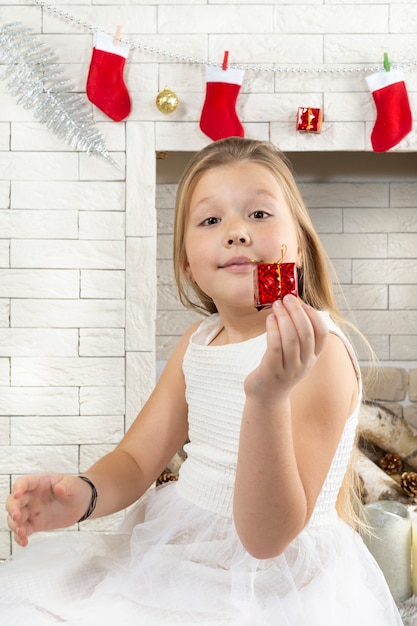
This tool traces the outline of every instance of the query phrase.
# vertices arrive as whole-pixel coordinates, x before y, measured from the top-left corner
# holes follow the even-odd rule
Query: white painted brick
[[[172,213],[172,218],[169,222],[172,226],[173,222],[173,212],[175,201],[176,193],[178,185],[174,183],[170,184],[163,184],[159,183],[156,188],[156,195],[155,197],[156,201],[157,215],[157,219],[160,210],[169,209]]]
[[[9,209],[10,207],[10,181],[0,180],[0,209]]]
[[[147,400],[154,387],[155,381],[155,356],[153,353],[133,352],[127,352],[126,357],[126,367],[127,371],[126,378],[127,403],[126,404],[126,427],[128,428],[133,422],[140,410]]]
[[[416,259],[417,245],[417,233],[391,233],[388,237],[388,244],[389,256],[392,258],[409,258]]]
[[[4,358],[0,357],[0,387],[4,386],[8,386],[10,383],[10,361],[8,358]]]
[[[412,59],[415,52],[415,36],[403,34],[375,34],[371,31],[366,37],[366,46],[363,34],[327,34],[324,38],[324,62],[327,64],[346,64],[346,60],[349,59],[349,65],[364,64],[371,66],[383,67],[383,55],[385,51],[389,50],[389,55],[392,62],[399,62],[403,59]]]
[[[319,233],[339,233],[343,231],[343,213],[342,209],[326,209],[314,208],[309,210],[310,215],[316,230]]]
[[[78,298],[79,292],[79,270],[17,269],[6,269],[0,271],[0,297],[21,298],[49,298],[53,297],[58,298]]]
[[[160,337],[164,334],[169,335],[175,335],[179,339],[186,330],[194,323],[202,319],[202,316],[195,312],[190,310],[185,312],[183,308],[176,310],[168,311],[160,310],[158,314],[158,327]]]
[[[417,29],[417,15],[415,9],[416,8],[414,3],[411,2],[397,5],[390,3],[390,32],[402,34],[407,33],[415,33]]]
[[[33,239],[37,238],[46,239],[72,239],[78,237],[78,215],[76,211],[37,211],[21,210],[17,211],[13,210],[8,210],[4,211],[0,211],[0,232],[3,237],[26,239]]]
[[[8,151],[10,148],[10,125],[6,123],[0,123],[0,151]]]
[[[299,94],[286,94],[285,101],[280,94],[255,94],[257,93],[244,96],[238,101],[242,104],[236,109],[240,111],[239,118],[243,121],[251,121],[255,120],[263,122],[277,122],[275,121],[289,122],[295,132],[295,123],[297,110],[300,105],[300,98]],[[304,100],[307,106],[323,108],[323,97],[321,93],[305,93]]]
[[[23,14],[22,13],[23,8],[17,0],[14,0],[6,3],[2,2],[2,23],[7,24],[22,20],[23,15],[25,19],[24,26],[32,29],[36,32],[40,31],[41,27],[41,14],[36,6],[25,6]],[[8,3],[12,6],[7,6]]]
[[[174,276],[173,263],[171,259],[167,260],[157,260],[157,281],[158,287],[161,285],[168,285],[172,287],[176,287],[175,277]]]
[[[17,467],[22,474],[34,472],[43,472],[52,471],[68,473],[77,473],[78,469],[78,446],[61,446],[53,445],[49,446],[41,445],[13,445],[9,446],[0,446],[0,473],[13,473]],[[32,427],[36,428],[34,422]]]
[[[4,446],[9,442],[10,438],[10,421],[8,417],[0,416],[0,441]],[[4,495],[3,492],[5,480],[4,478],[0,477],[0,501],[4,499]]]
[[[158,237],[164,234],[169,234],[173,232],[174,212],[172,208],[167,209],[158,209],[157,214],[157,223]]]
[[[125,196],[124,186],[123,182],[91,181],[86,182],[74,181],[70,182],[60,181],[46,181],[44,182],[24,180],[20,181],[12,181],[11,194],[12,209],[41,209],[48,210],[53,209],[76,210],[96,210],[103,211],[108,210],[113,211],[124,210]]]
[[[345,207],[378,207],[389,206],[389,184],[370,183],[366,184],[345,182],[335,182],[333,183],[301,183],[299,187],[302,193],[304,200],[308,207],[328,208]]]
[[[123,435],[124,429],[124,420],[122,416],[84,416],[80,417],[74,416],[50,416],[46,417],[40,416],[35,419],[28,417],[19,417],[11,418],[11,444],[15,446],[54,445],[77,445],[109,443],[114,444],[119,442]]]
[[[1,85],[1,99],[2,105],[0,108],[0,121],[5,121],[8,123],[15,121],[33,121],[33,111],[29,109],[25,109],[22,107],[17,105],[18,97],[12,95],[4,89],[3,82]]]
[[[254,64],[254,59],[256,65],[267,63],[275,63],[279,64],[282,59],[285,65],[298,64],[312,64],[321,65],[323,61],[323,35],[305,34],[302,39],[303,45],[300,45],[300,35],[283,33],[271,34],[267,32],[263,34],[228,34],[227,37],[214,34],[209,36],[209,60],[221,63],[223,58],[223,53],[225,49],[233,51],[229,58],[230,63],[237,62],[241,64]],[[271,60],[271,51],[274,52]]]
[[[9,267],[10,248],[10,244],[9,241],[5,240],[0,240],[0,269],[1,267],[5,268]]]
[[[404,334],[406,335],[395,336],[391,337],[390,344],[390,351],[389,358],[393,360],[409,360],[415,362],[415,358],[417,353],[417,335]]]
[[[357,209],[353,208],[344,210],[344,228],[345,232],[376,232],[374,231],[391,233],[396,232],[400,233],[417,232],[417,213],[415,208],[412,209],[392,210],[392,208],[385,208],[379,206],[369,209],[363,208]]]
[[[79,216],[79,235],[80,239],[124,240],[125,235],[125,218],[124,213],[118,212],[105,211],[101,212],[97,211],[80,211]]]
[[[12,142],[11,149],[18,151],[34,150],[37,151],[72,151],[76,150],[62,139],[58,137],[45,125],[35,120],[28,121],[12,122],[11,126],[12,130]],[[96,129],[102,136],[107,150],[111,151],[124,150],[125,144],[123,130],[123,125],[119,125],[107,123],[95,123]],[[80,65],[72,65],[66,64],[64,70],[66,79],[72,79],[72,73],[70,69],[74,68],[74,73],[79,80],[80,69]],[[85,91],[85,79],[84,72],[80,72],[83,74],[83,82],[80,88]],[[101,160],[102,157],[92,154],[90,158]]]
[[[162,234],[158,236],[157,245],[157,259],[172,260],[173,240],[173,234]]]
[[[255,4],[246,6],[234,5],[227,6],[221,5],[208,5],[182,6],[177,3],[173,6],[161,5],[158,12],[158,32],[165,33],[227,33],[228,37],[232,33],[239,33],[244,34],[261,32],[266,33],[271,32],[273,13],[272,6]]]
[[[358,259],[353,259],[353,279],[354,283],[394,284],[415,284],[415,271],[416,265],[415,260],[407,259],[386,259],[376,260],[368,259],[364,260]]]
[[[400,183],[392,182],[390,186],[391,192],[391,206],[395,208],[408,207],[413,207],[412,211],[416,209],[414,209],[416,203],[417,191],[417,183],[413,183],[405,182]]]
[[[0,336],[1,354],[14,357],[17,356],[23,357],[36,356],[65,356],[69,357],[78,355],[78,333],[76,329],[54,329],[0,328]]]
[[[417,284],[413,285],[389,285],[389,297],[390,309],[397,309],[401,310],[406,309],[417,309]]]
[[[36,121],[30,122],[12,122],[12,133],[11,150],[16,151],[73,151],[74,149],[47,128],[47,126]]]
[[[10,306],[10,301],[8,300],[4,300],[0,299],[0,327],[5,327],[9,326]]]
[[[80,341],[79,352],[81,356],[124,356],[124,329],[80,329]]]
[[[0,415],[75,415],[79,414],[78,390],[75,388],[60,388],[56,387],[50,388],[12,387],[8,388],[4,387],[2,391],[0,399]]]
[[[125,406],[125,390],[121,387],[84,387],[80,388],[80,415],[117,415],[124,414]]]
[[[157,63],[140,63],[139,58],[133,55],[130,62],[125,66],[124,79],[129,92],[131,95],[131,100],[140,103],[142,98],[142,93],[150,92],[157,94],[159,90],[158,86],[159,84],[158,79],[159,69]],[[175,70],[176,66],[170,66],[172,70],[169,81],[176,85],[176,89],[182,89],[180,85]]]
[[[14,300],[11,304],[11,325],[16,327],[39,328],[47,327],[66,328],[89,327],[124,328],[124,302],[112,300],[83,300],[75,301],[50,300],[46,299],[42,300],[26,299],[28,300]]]
[[[332,259],[332,265],[333,267],[339,282],[343,284],[348,284],[352,282],[352,261],[349,259]]]
[[[12,385],[19,386],[43,387],[64,386],[68,387],[77,386],[91,386],[124,385],[124,359],[108,357],[104,358],[86,357],[75,358],[67,357],[31,357],[16,357],[11,359],[11,377]]]
[[[154,351],[154,346],[156,292],[155,239],[150,237],[138,238],[128,237],[126,244],[126,350],[131,351]]]
[[[322,234],[321,237],[322,242],[328,254],[332,258],[374,258],[386,257],[387,253],[387,246],[386,235],[382,234],[368,234],[343,234],[337,235]]]
[[[143,45],[157,49],[167,51],[175,55],[177,54],[185,58],[207,59],[208,38],[208,34],[200,34],[202,33],[192,34],[188,33],[162,34],[146,34],[140,34],[140,41]],[[141,52],[137,58],[137,63],[150,63],[161,62],[161,57],[150,52]],[[162,56],[162,63],[165,60]]]
[[[9,152],[11,153],[0,152],[0,171],[7,171],[10,178],[16,181],[35,179],[39,181],[57,178],[64,180],[75,180],[78,176],[78,157],[75,153],[41,152]]]
[[[387,335],[405,335],[403,334],[417,335],[417,316],[414,310],[403,310],[400,317],[397,310],[389,311],[380,311],[374,310],[370,311],[364,310],[356,310],[355,316],[361,330],[366,336],[374,334]]]
[[[390,347],[389,338],[385,335],[367,335],[366,339],[370,345],[373,352],[378,358],[382,362],[390,359]],[[352,342],[359,360],[365,362],[369,362],[370,359],[369,350],[360,338],[353,337]],[[357,327],[357,321],[353,320],[354,323]]]
[[[156,32],[156,7],[150,2],[146,5],[140,3],[140,7],[135,3],[130,3],[126,6],[123,6],[123,2],[118,2],[117,7],[117,23],[123,24],[123,31],[122,35],[132,33],[152,33]],[[81,6],[77,1],[77,5],[65,4],[61,5],[60,9],[85,21],[89,24],[99,24],[102,29],[113,33],[115,30],[115,15],[113,11],[100,4],[95,3],[91,6]],[[71,33],[75,31],[72,23],[61,20],[57,20],[55,16],[45,10],[43,21],[44,32],[57,33]]]
[[[145,151],[153,152],[155,150],[154,143],[154,127],[150,124],[127,123],[127,149],[129,155],[126,166],[127,179],[126,218],[126,236],[133,237],[156,236],[155,197],[155,171],[156,167],[154,158],[137,160],[137,146],[142,146]]]
[[[368,5],[352,7],[349,2],[340,2],[336,7],[326,4],[315,6],[310,10],[305,6],[311,3],[299,6],[293,6],[293,3],[285,5],[280,4],[274,8],[274,20],[273,24],[275,32],[310,33],[353,33],[369,33],[371,23],[373,33],[386,33],[388,29],[389,5],[379,5],[374,6]]]
[[[363,122],[338,122],[329,124],[324,121],[321,133],[311,133],[295,132],[295,120],[293,123],[273,122],[270,125],[270,139],[280,147],[282,151],[337,151],[339,146],[343,146],[345,151],[362,151],[365,147],[365,127]]]
[[[350,308],[354,310],[366,308],[370,310],[377,309],[387,310],[388,306],[388,291],[386,285],[343,285],[343,293]],[[340,308],[344,308],[343,296],[338,300]]]
[[[124,153],[110,153],[110,157],[116,164],[112,163],[109,159],[95,155],[83,153],[79,153],[80,167],[80,180],[125,180],[125,157]]]
[[[326,122],[350,122],[352,121],[361,122],[365,120],[374,122],[375,118],[375,108],[370,93],[326,93],[322,95],[324,99],[323,112],[323,116]]]
[[[155,132],[156,150],[174,150],[178,149],[178,134],[180,132],[182,149],[185,151],[196,151],[201,149],[210,142],[209,138],[204,135],[200,129],[198,123],[183,123],[168,122],[156,126]]]
[[[96,445],[84,445],[80,446],[80,471],[85,472],[91,465],[97,461],[103,456],[107,454],[113,450],[115,446],[108,444],[100,444]]]
[[[97,298],[124,299],[125,293],[125,272],[120,270],[81,270],[81,298]]]
[[[50,240],[11,240],[11,263],[13,267],[20,267],[69,268],[108,269],[123,269],[125,252],[124,247],[124,242],[118,241],[96,241],[86,240],[80,241]]]
[[[3,531],[1,532],[0,533],[0,559],[3,559],[1,560],[7,559],[10,555],[11,545],[11,541],[9,532]]]
[[[173,311],[177,310],[184,311],[184,306],[180,303],[177,290],[175,285],[160,285],[158,288],[158,309],[161,311],[166,310]]]

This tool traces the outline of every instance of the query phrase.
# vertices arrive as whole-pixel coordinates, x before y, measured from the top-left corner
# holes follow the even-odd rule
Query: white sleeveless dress
[[[34,543],[0,566],[0,624],[6,626],[41,626],[63,624],[74,626],[285,626],[400,626],[402,622],[382,574],[359,536],[336,515],[335,502],[348,462],[353,443],[361,398],[346,426],[311,520],[307,526],[280,557],[264,560],[253,558],[244,550],[235,530],[232,514],[232,502],[241,416],[244,402],[243,380],[259,363],[266,348],[266,336],[262,335],[245,342],[222,346],[210,346],[211,339],[220,331],[219,317],[214,314],[202,323],[191,339],[184,361],[189,411],[189,442],[186,447],[188,457],[181,467],[179,480],[149,491],[134,507],[120,528],[110,534],[67,532],[60,536]],[[357,363],[349,342],[324,312],[331,331],[342,338],[359,373]]]

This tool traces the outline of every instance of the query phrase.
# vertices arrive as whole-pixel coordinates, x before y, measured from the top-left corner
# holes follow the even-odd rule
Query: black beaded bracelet
[[[97,502],[98,496],[96,488],[89,478],[80,475],[79,478],[88,483],[92,490],[92,494],[89,506],[87,510],[83,516],[79,519],[77,523],[83,522],[90,517],[95,509]]]

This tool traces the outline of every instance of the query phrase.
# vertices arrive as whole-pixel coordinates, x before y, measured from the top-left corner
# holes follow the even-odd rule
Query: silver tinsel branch
[[[108,152],[101,134],[96,127],[92,114],[85,101],[80,94],[73,91],[69,80],[62,77],[63,67],[56,61],[56,55],[36,36],[30,28],[22,28],[21,24],[17,22],[3,26],[0,30],[0,63],[6,66],[0,74],[0,78],[7,80],[6,87],[11,94],[20,96],[17,102],[27,109],[35,107],[34,116],[57,136],[74,149],[98,155],[117,165]]]

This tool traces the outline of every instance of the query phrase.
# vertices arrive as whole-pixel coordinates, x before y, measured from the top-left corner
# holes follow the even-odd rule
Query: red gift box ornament
[[[323,117],[321,109],[317,108],[299,107],[298,109],[296,123],[296,131],[312,132],[321,133],[322,123]]]
[[[295,263],[282,263],[286,250],[286,245],[281,245],[281,257],[277,262],[269,263],[265,263],[262,261],[252,261],[257,264],[254,273],[254,304],[258,311],[263,309],[272,307],[272,303],[288,294],[298,295],[297,269]]]

